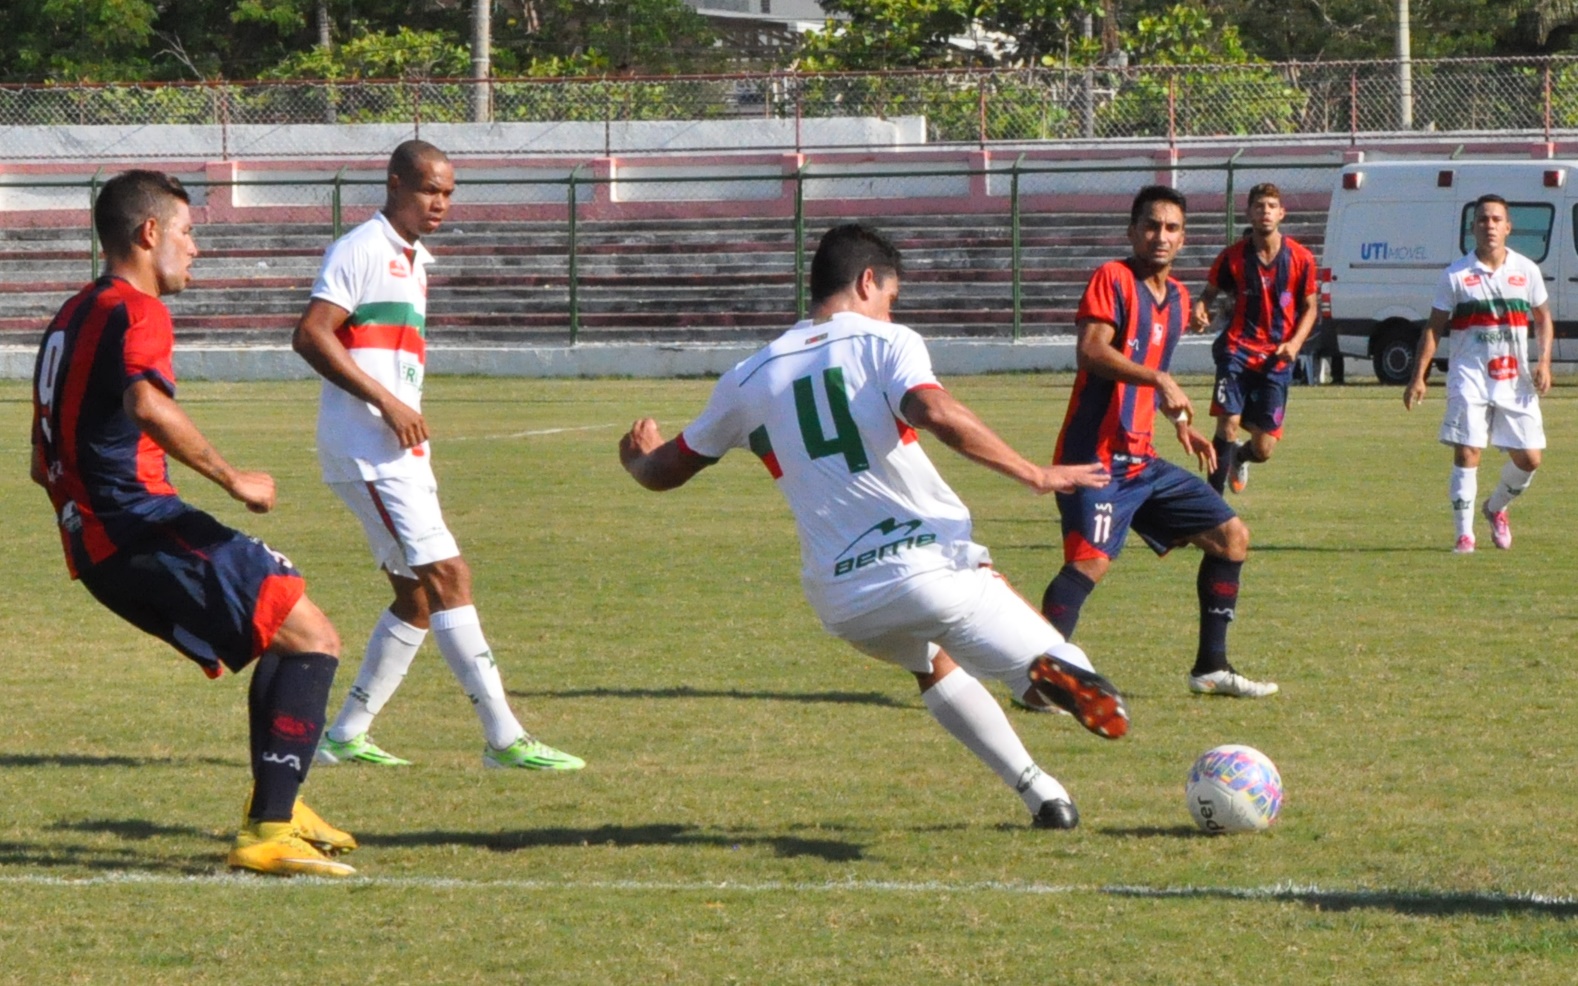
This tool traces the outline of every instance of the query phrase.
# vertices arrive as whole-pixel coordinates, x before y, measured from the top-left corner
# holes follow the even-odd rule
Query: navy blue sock
[[[1200,606],[1199,642],[1195,664],[1191,674],[1197,676],[1230,669],[1227,657],[1227,627],[1234,619],[1243,562],[1235,562],[1207,554],[1202,557],[1197,576],[1197,590]]]
[[[254,787],[250,817],[259,821],[288,821],[324,729],[327,700],[338,663],[336,657],[318,652],[261,658],[249,692],[249,720],[251,728]]]
[[[1095,587],[1096,583],[1071,565],[1066,564],[1049,584],[1044,593],[1041,612],[1066,640],[1071,640],[1082,606]]]
[[[1228,475],[1233,469],[1233,458],[1238,446],[1233,443],[1217,437],[1212,439],[1212,444],[1217,460],[1217,467],[1209,473],[1207,480],[1212,489],[1220,494],[1224,492]]]

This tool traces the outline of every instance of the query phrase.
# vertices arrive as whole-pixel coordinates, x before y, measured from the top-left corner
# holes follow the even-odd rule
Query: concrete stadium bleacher
[[[735,219],[583,221],[577,227],[577,289],[581,342],[734,342],[771,338],[791,322],[795,308],[793,225],[780,217]],[[437,258],[430,280],[429,341],[436,347],[467,344],[563,345],[570,341],[569,232],[565,222],[473,222],[451,223],[427,241]],[[333,231],[326,224],[213,224],[197,229],[200,249],[191,287],[170,301],[179,345],[285,345]],[[887,230],[904,252],[907,274],[895,317],[930,337],[1007,339],[1012,333],[1011,233],[1007,216],[868,216],[861,216]],[[1026,214],[1021,227],[1023,336],[1069,335],[1080,292],[1093,266],[1128,252],[1122,214]],[[62,301],[91,276],[86,228],[0,229],[0,343],[30,344]],[[1205,212],[1191,217],[1192,238],[1174,272],[1194,291],[1202,283],[1207,263],[1224,242],[1224,216]],[[1325,214],[1305,211],[1289,217],[1286,230],[1319,254]],[[807,222],[807,261],[822,230],[840,220],[825,217]]]

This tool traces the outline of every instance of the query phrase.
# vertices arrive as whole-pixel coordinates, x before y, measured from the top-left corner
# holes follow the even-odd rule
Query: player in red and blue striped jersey
[[[1227,660],[1227,626],[1235,617],[1241,567],[1248,554],[1249,530],[1220,496],[1196,475],[1159,457],[1152,441],[1157,409],[1173,422],[1178,442],[1208,471],[1218,464],[1211,442],[1191,426],[1192,405],[1167,370],[1190,308],[1187,290],[1169,274],[1184,240],[1187,204],[1183,194],[1164,186],[1147,186],[1133,200],[1128,233],[1133,253],[1128,259],[1106,263],[1091,278],[1078,309],[1078,371],[1054,457],[1055,464],[1102,463],[1114,478],[1104,489],[1077,489],[1056,495],[1061,518],[1065,564],[1044,592],[1043,615],[1070,640],[1084,603],[1122,549],[1131,528],[1159,555],[1187,542],[1203,550],[1196,583],[1201,613],[1197,656],[1187,682],[1194,693],[1263,698],[1278,691],[1275,683],[1255,681],[1238,673]]]
[[[355,870],[325,854],[356,848],[354,838],[324,822],[297,798],[323,726],[326,701],[337,664],[339,637],[325,615],[306,597],[303,578],[283,556],[182,501],[168,478],[167,455],[214,482],[256,514],[273,509],[276,488],[269,474],[235,469],[214,449],[175,401],[172,322],[160,297],[184,290],[196,251],[187,194],[177,179],[152,171],[129,171],[106,182],[94,207],[94,222],[104,249],[109,271],[66,303],[44,333],[35,368],[31,475],[50,495],[70,571],[100,603],[134,626],[169,643],[214,678],[256,662],[249,694],[253,788],[229,866],[272,874],[350,875]]]
[[[1218,420],[1213,444],[1219,461],[1207,480],[1215,491],[1241,492],[1247,483],[1248,464],[1268,461],[1281,436],[1293,364],[1313,328],[1318,309],[1314,258],[1308,249],[1279,231],[1285,212],[1277,185],[1261,182],[1248,192],[1249,234],[1222,251],[1215,260],[1193,312],[1192,328],[1203,332],[1210,323],[1210,305],[1220,293],[1233,297],[1230,321],[1212,345],[1217,370],[1210,413]],[[1246,443],[1237,440],[1240,423],[1251,434]]]

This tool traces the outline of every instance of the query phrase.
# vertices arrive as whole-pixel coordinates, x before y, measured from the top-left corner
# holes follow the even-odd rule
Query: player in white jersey
[[[928,709],[942,725],[1020,794],[1038,827],[1071,829],[1079,817],[1064,786],[1038,767],[979,678],[1003,680],[1026,704],[1064,708],[1096,734],[1116,739],[1128,730],[1127,710],[1119,693],[1090,667],[1088,659],[991,570],[988,551],[971,540],[970,513],[937,472],[918,442],[917,429],[929,432],[954,450],[1041,493],[1104,485],[1109,478],[1101,465],[1039,466],[1021,457],[936,381],[924,343],[915,332],[889,320],[902,272],[899,253],[885,237],[866,226],[851,223],[826,233],[811,267],[812,316],[722,376],[701,416],[667,443],[652,418],[638,420],[620,443],[620,461],[640,484],[655,491],[677,488],[733,448],[750,449],[777,482],[797,521],[805,594],[827,630],[868,654],[914,673]]]
[[[1535,262],[1505,246],[1512,227],[1506,201],[1495,194],[1476,199],[1473,222],[1475,250],[1447,268],[1440,278],[1428,323],[1418,342],[1414,377],[1403,395],[1408,410],[1424,398],[1428,370],[1444,328],[1452,330],[1447,385],[1447,405],[1439,441],[1454,448],[1454,463],[1448,490],[1456,521],[1455,554],[1474,552],[1473,509],[1477,494],[1477,473],[1482,449],[1491,443],[1509,453],[1496,488],[1480,509],[1491,526],[1493,545],[1504,550],[1513,543],[1506,509],[1531,483],[1546,443],[1538,397],[1549,390],[1554,329],[1542,272]],[[1539,347],[1538,361],[1531,369],[1528,356],[1528,328],[1532,317]]]
[[[472,702],[486,736],[484,766],[561,770],[581,769],[585,762],[530,737],[510,709],[494,657],[483,635],[472,598],[470,571],[442,517],[420,403],[425,366],[426,267],[432,259],[419,238],[436,230],[447,214],[455,184],[448,157],[431,144],[411,139],[398,146],[389,160],[387,199],[382,211],[331,246],[294,336],[293,347],[324,377],[316,438],[324,479],[360,520],[374,556],[393,586],[395,598],[372,631],[358,676],[335,722],[327,730],[316,754],[319,763],[360,762],[396,766],[410,762],[383,751],[368,735],[372,720],[397,689],[430,627],[444,658]]]

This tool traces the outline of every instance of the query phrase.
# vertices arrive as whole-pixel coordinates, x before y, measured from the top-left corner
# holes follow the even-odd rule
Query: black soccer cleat
[[[1065,830],[1072,830],[1079,825],[1079,814],[1072,802],[1065,799],[1054,799],[1042,803],[1032,822],[1034,828]]]
[[[1127,734],[1129,719],[1124,699],[1112,683],[1100,675],[1050,655],[1044,655],[1033,661],[1028,672],[1033,685],[1042,697],[1071,713],[1085,728],[1104,738],[1115,739]]]

